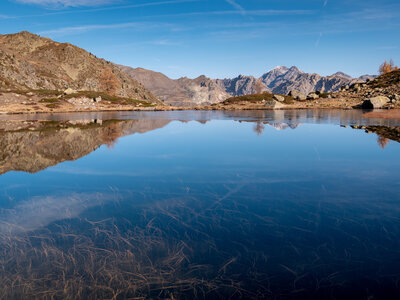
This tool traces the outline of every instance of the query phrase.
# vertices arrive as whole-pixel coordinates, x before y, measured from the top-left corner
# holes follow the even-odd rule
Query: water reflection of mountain
[[[33,173],[38,172],[49,167],[65,161],[73,161],[91,153],[102,145],[112,146],[117,140],[120,137],[137,133],[143,133],[166,126],[171,120],[161,120],[142,119],[138,120],[110,120],[106,121],[96,120],[80,120],[56,122],[57,121],[0,121],[0,175],[10,171],[23,171]]]
[[[271,123],[267,125],[269,125],[279,131],[281,130],[285,130],[289,128],[291,129],[295,129],[302,124],[289,123],[291,124],[285,123]]]

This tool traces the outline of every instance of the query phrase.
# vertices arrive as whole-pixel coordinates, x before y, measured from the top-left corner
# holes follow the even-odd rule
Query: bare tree
[[[386,60],[379,68],[379,73],[381,74],[385,74],[391,72],[395,70],[399,70],[398,69],[397,65],[396,67],[393,60],[391,58],[388,63]]]
[[[265,125],[260,121],[258,121],[253,129],[257,134],[258,135],[260,136],[263,132],[265,128]]]
[[[389,139],[382,136],[378,135],[377,142],[379,146],[383,149],[386,147],[390,140]]]

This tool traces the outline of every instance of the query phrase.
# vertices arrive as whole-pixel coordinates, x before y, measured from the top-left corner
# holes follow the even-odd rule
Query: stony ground
[[[2,91],[0,94],[0,114],[31,113],[67,112],[88,111],[112,111],[135,110],[152,110],[156,108],[156,103],[150,104],[143,101],[138,101],[127,98],[110,97],[106,96],[106,98],[111,98],[110,100],[102,99],[101,95],[85,95],[85,93],[80,92],[70,95],[65,95],[55,91],[52,93],[48,91],[33,92],[23,91]]]

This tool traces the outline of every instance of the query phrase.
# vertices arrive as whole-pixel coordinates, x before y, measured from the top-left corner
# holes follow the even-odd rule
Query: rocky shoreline
[[[352,110],[359,105],[361,109],[362,102],[353,100],[333,101],[318,101],[298,102],[277,107],[275,102],[266,103],[262,101],[259,103],[240,103],[225,105],[227,104],[219,104],[207,106],[185,107],[163,106],[155,106],[143,107],[135,105],[114,105],[107,103],[85,107],[76,107],[66,104],[51,108],[41,105],[26,107],[26,104],[16,105],[0,105],[0,114],[28,114],[51,113],[93,112],[131,111],[176,111],[201,110],[205,111],[216,110],[228,111],[243,110],[249,111],[253,110],[294,110],[317,109],[333,109]],[[400,106],[398,105],[393,107],[374,110],[375,113],[379,111],[380,117],[387,118],[400,118]]]

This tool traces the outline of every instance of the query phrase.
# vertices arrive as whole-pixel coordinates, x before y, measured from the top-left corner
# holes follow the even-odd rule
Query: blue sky
[[[85,49],[102,58],[133,67],[142,67],[162,72],[175,79],[182,76],[195,77],[204,74],[213,78],[233,77],[241,74],[259,76],[278,65],[295,65],[307,72],[328,75],[340,70],[356,77],[365,74],[376,74],[380,63],[391,58],[400,65],[400,1],[394,0],[195,0],[0,0],[0,34],[7,34],[27,30],[53,39],[60,42],[69,42]]]

